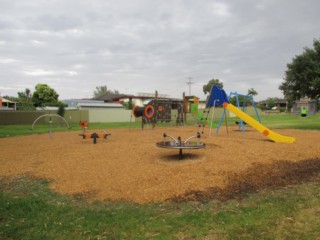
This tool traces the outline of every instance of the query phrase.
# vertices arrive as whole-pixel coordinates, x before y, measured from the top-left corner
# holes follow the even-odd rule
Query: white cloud
[[[35,70],[24,71],[23,70],[24,74],[31,76],[42,77],[59,76],[67,76],[71,77],[79,75],[78,74],[78,72],[70,70],[64,71],[54,71],[39,69],[33,69]]]
[[[41,41],[35,40],[31,40],[32,45],[36,46],[40,46],[38,47],[45,45],[45,43]]]
[[[55,72],[51,71],[49,71],[41,69],[35,69],[33,70],[29,71],[25,71],[23,72],[27,75],[34,76],[51,76],[56,74]]]
[[[0,57],[0,63],[4,64],[8,64],[17,62],[17,60],[9,58],[5,59],[3,58],[2,60]]]
[[[218,2],[215,2],[211,3],[211,11],[212,11],[214,15],[216,15],[220,17],[227,17],[231,15],[231,13],[229,11],[229,6],[225,3]]]
[[[64,72],[64,74],[72,77],[72,76],[76,76],[79,74],[75,71],[68,71]]]
[[[9,87],[6,87],[0,86],[0,90],[11,90],[13,88]],[[1,96],[1,95],[0,94],[0,96]]]

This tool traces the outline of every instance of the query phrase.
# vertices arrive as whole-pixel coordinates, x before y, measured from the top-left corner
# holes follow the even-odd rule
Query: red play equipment
[[[89,134],[91,133],[86,133],[87,130],[89,126],[89,122],[87,121],[80,121],[80,126],[83,130],[83,134],[78,134],[84,138],[82,139],[93,139],[93,143],[96,144],[97,142],[97,140],[95,139],[100,138],[107,139],[107,135],[108,136],[112,134],[106,133],[107,132],[103,131],[105,133],[101,134],[95,133],[96,132]]]

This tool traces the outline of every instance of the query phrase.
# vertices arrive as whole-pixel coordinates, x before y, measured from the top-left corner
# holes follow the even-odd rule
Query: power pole
[[[190,77],[186,79],[189,79],[189,81],[185,83],[187,83],[189,87],[189,96],[191,96],[191,85],[194,83],[190,80],[192,80],[192,77]]]

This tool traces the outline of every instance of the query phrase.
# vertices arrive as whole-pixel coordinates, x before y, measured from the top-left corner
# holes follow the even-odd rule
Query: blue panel
[[[223,106],[221,105],[225,102],[228,102],[228,98],[224,90],[223,89],[216,86],[213,86],[211,90],[211,92],[209,96],[209,99],[207,103],[207,107],[213,107],[213,106],[215,102],[215,106]]]

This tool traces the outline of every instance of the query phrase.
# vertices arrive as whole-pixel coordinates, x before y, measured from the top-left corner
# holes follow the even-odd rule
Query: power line
[[[189,87],[189,96],[191,96],[191,85],[195,82],[190,81],[192,80],[192,77],[190,77],[186,78],[190,80],[187,82],[186,82]]]

